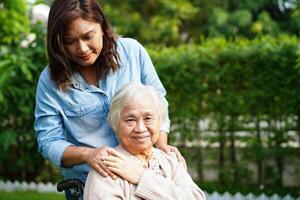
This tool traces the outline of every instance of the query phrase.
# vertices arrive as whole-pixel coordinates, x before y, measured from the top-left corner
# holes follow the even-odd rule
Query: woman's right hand
[[[90,149],[86,159],[87,164],[95,170],[101,175],[105,177],[109,176],[114,179],[116,178],[116,175],[106,167],[108,166],[104,164],[104,158],[108,156],[108,152],[106,151],[110,148],[108,147],[101,147],[99,148],[94,148]]]

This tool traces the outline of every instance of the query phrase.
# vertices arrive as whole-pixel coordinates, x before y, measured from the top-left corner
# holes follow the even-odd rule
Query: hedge
[[[218,143],[219,152],[217,156],[220,183],[237,183],[244,180],[238,178],[245,168],[239,165],[243,158],[237,156],[236,142],[245,142],[250,151],[250,156],[257,165],[258,173],[258,184],[263,183],[263,162],[268,157],[275,160],[277,176],[270,175],[271,184],[282,184],[282,174],[284,167],[284,158],[289,156],[283,145],[295,139],[288,136],[288,131],[295,131],[300,138],[300,87],[299,68],[300,64],[299,47],[299,39],[293,36],[282,35],[278,37],[265,36],[251,40],[246,39],[228,40],[222,38],[204,39],[198,44],[184,44],[177,47],[151,46],[147,47],[167,92],[172,127],[171,142],[184,146],[186,141],[193,141],[197,140],[206,141],[210,144]],[[0,60],[0,104],[1,108],[0,139],[0,161],[5,164],[0,166],[0,179],[35,181],[54,181],[59,179],[57,170],[40,156],[37,151],[33,129],[35,89],[38,79],[38,75],[46,64],[45,48],[42,29],[35,29],[38,34],[37,40],[26,47],[19,47],[16,51],[9,47],[1,47]],[[201,146],[198,145],[199,157],[197,165],[199,178],[202,178],[203,170],[201,152]],[[199,127],[199,120],[208,120],[207,133]],[[240,131],[246,131],[250,134],[246,137],[240,137],[236,134]],[[262,132],[267,132],[268,138],[263,137]],[[268,126],[261,126],[264,122]],[[216,133],[209,135],[209,131]]]

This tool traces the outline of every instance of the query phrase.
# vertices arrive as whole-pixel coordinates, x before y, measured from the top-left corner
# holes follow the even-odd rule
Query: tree
[[[45,32],[45,28],[40,24],[31,25],[28,11],[25,0],[2,0],[0,3],[0,75],[0,105],[2,109],[0,111],[0,145],[1,153],[0,157],[1,163],[5,163],[5,165],[1,165],[0,170],[1,178],[31,180],[36,177],[44,162],[41,157],[37,152],[34,132],[33,132],[35,88],[40,71],[46,64],[45,44],[44,40]]]

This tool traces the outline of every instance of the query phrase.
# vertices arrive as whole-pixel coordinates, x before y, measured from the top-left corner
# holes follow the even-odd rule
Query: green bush
[[[161,79],[168,93],[168,99],[170,103],[170,115],[174,125],[171,136],[176,136],[173,140],[180,141],[178,145],[184,145],[186,141],[192,141],[200,139],[207,141],[212,144],[218,142],[220,151],[216,157],[218,161],[219,179],[221,184],[229,183],[235,185],[252,182],[244,173],[250,169],[243,167],[240,163],[247,157],[257,165],[257,184],[272,184],[282,186],[283,182],[282,178],[284,167],[284,161],[289,155],[283,147],[288,141],[292,141],[296,138],[290,138],[287,131],[295,131],[299,135],[300,120],[299,97],[300,81],[298,65],[299,39],[291,36],[282,35],[278,37],[264,36],[253,40],[241,39],[232,41],[222,38],[208,39],[199,44],[187,44],[174,48],[154,47],[149,49]],[[209,126],[206,132],[213,131],[218,135],[205,134],[198,125],[200,119],[209,119]],[[238,142],[246,143],[246,147],[250,148],[250,152],[244,155],[238,155],[236,146]],[[263,164],[269,161],[274,161],[272,173]],[[240,137],[236,134],[241,131],[247,131],[247,137]],[[200,175],[204,166],[198,166]],[[272,174],[262,175],[266,170]],[[267,122],[267,127],[260,125]]]
[[[234,185],[249,183],[249,169],[239,164],[247,157],[259,167],[267,160],[273,160],[276,166],[274,171],[266,177],[261,173],[257,174],[258,180],[257,185],[266,184],[282,185],[282,175],[284,167],[284,158],[290,155],[282,148],[287,142],[294,139],[288,136],[287,132],[291,130],[299,132],[300,127],[299,86],[299,38],[284,35],[277,37],[264,36],[252,40],[244,39],[229,40],[222,38],[204,39],[198,44],[186,44],[175,47],[153,46],[147,46],[162,81],[167,90],[170,107],[170,116],[173,123],[171,141],[180,141],[179,146],[184,147],[186,142],[198,140],[207,141],[209,145],[218,142],[220,151],[214,156],[219,174],[219,180],[221,184],[228,183]],[[42,25],[29,26],[29,31],[37,37],[25,47],[20,44],[25,38],[12,44],[2,42],[0,56],[0,104],[1,108],[0,138],[1,162],[6,164],[0,166],[0,178],[14,180],[56,181],[60,178],[56,169],[38,154],[33,130],[35,89],[40,72],[47,64],[45,50],[45,31]],[[198,145],[196,166],[200,179],[205,167],[201,163],[205,158],[202,154],[201,146]],[[207,118],[209,122],[208,131],[214,131],[215,135],[206,134],[203,130],[199,129],[198,122]],[[237,156],[236,142],[245,142],[249,152]],[[246,137],[240,137],[235,133],[239,131],[246,131],[251,134]],[[264,130],[268,135],[268,139],[263,138],[261,134]],[[265,122],[269,125],[265,127],[260,126],[260,122]]]

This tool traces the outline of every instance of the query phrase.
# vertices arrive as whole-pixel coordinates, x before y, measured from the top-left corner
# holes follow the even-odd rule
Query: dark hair
[[[51,78],[57,85],[59,89],[66,90],[69,86],[71,81],[71,77],[74,69],[72,67],[73,63],[65,48],[63,41],[63,37],[65,32],[65,27],[72,21],[79,17],[86,20],[99,23],[103,32],[103,47],[100,54],[95,63],[98,80],[106,76],[111,70],[114,71],[119,68],[119,56],[116,50],[116,37],[109,23],[108,23],[100,6],[95,0],[55,0],[52,5],[50,11],[48,21],[47,48],[49,62],[50,74]]]

